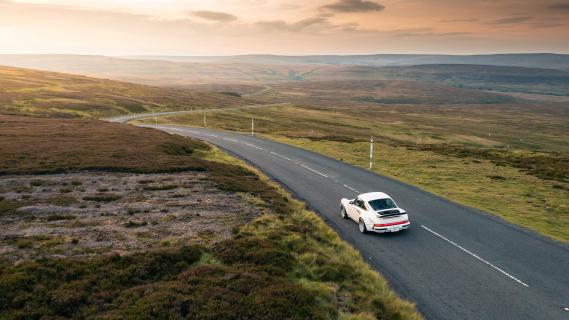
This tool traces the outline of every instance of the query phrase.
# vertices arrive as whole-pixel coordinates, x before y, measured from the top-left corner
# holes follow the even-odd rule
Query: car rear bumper
[[[407,223],[384,227],[372,226],[371,231],[376,232],[374,233],[379,233],[396,232],[408,229],[412,223],[408,222]]]

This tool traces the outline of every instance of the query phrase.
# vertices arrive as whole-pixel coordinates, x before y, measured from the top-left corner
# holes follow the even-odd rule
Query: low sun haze
[[[81,1],[59,0],[0,0],[0,53],[52,53],[126,55],[149,54],[172,55],[223,55],[265,53],[293,55],[311,54],[422,53],[443,53],[460,54],[526,52],[569,53],[569,44],[567,40],[569,3],[559,0],[452,1],[448,0],[424,1],[385,0],[381,1],[351,0],[317,0],[308,2],[296,0],[166,0],[162,1],[152,0],[136,1],[128,0]]]

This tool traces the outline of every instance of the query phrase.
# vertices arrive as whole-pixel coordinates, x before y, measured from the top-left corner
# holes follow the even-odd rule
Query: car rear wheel
[[[347,219],[348,217],[346,210],[344,206],[341,206],[341,214],[342,218]]]
[[[363,234],[367,233],[367,229],[363,220],[364,219],[360,219],[359,222],[359,231]]]

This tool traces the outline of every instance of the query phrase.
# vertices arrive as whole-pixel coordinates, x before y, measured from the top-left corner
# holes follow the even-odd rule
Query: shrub
[[[202,250],[198,247],[183,247],[174,249],[143,253],[122,257],[117,255],[113,256],[88,259],[56,259],[29,261],[16,265],[0,268],[0,319],[19,318],[23,319],[36,318],[72,318],[97,317],[114,310],[120,313],[128,308],[124,306],[113,304],[113,300],[128,293],[128,289],[155,283],[159,285],[175,278],[199,260]],[[161,303],[166,306],[164,300],[157,300],[156,305]],[[136,300],[129,301],[136,306]]]
[[[161,145],[161,148],[163,152],[169,155],[180,156],[184,156],[191,155],[194,151],[191,145],[184,145],[175,143],[166,143]]]
[[[138,222],[130,220],[128,222],[124,224],[124,227],[129,228],[136,228],[146,226],[149,224],[145,221],[141,222]]]
[[[87,201],[102,202],[112,202],[121,199],[121,195],[112,194],[108,194],[100,193],[102,194],[98,194],[91,196],[87,196],[83,197],[83,200]]]
[[[161,191],[172,190],[178,188],[178,186],[176,185],[160,185],[156,186],[145,186],[144,185],[143,190],[148,191]]]
[[[41,180],[37,179],[35,179],[30,182],[30,185],[35,187],[42,186],[46,184],[46,181]]]
[[[71,220],[76,219],[76,217],[72,215],[61,215],[55,214],[47,217],[46,219],[48,222],[64,220]]]

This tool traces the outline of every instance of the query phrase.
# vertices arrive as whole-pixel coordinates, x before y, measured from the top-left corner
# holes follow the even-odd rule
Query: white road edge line
[[[277,156],[287,160],[289,161],[293,161],[293,160],[287,157],[277,153],[271,151],[270,153]]]
[[[344,184],[343,186],[357,193],[359,193],[359,191],[349,186]]]
[[[311,171],[320,175],[324,177],[328,178],[328,176],[318,171],[306,166],[302,164],[300,166]]]
[[[485,260],[461,246],[450,240],[438,233],[434,231],[423,225],[421,225],[421,227],[432,233],[437,236],[465,252],[495,269],[501,273],[521,284],[526,287],[530,287],[527,284],[521,281],[515,277],[509,274],[503,270],[489,262]]]

